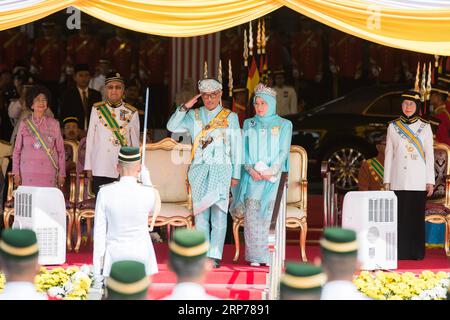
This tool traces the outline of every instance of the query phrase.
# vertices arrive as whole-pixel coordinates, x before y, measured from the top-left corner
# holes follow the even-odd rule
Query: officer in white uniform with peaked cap
[[[122,100],[125,88],[124,81],[119,73],[111,72],[106,78],[105,83],[104,94],[107,100],[96,103],[92,108],[89,126],[86,141],[85,165],[84,168],[87,172],[88,176],[93,178],[93,192],[97,195],[100,185],[110,183],[116,180],[118,176],[116,168],[117,164],[117,157],[121,146],[126,146],[139,147],[140,142],[139,137],[140,131],[138,114],[137,109]]]
[[[112,263],[121,260],[131,260],[142,262],[145,266],[147,276],[158,272],[158,268],[154,250],[149,233],[148,223],[149,213],[153,211],[156,215],[160,205],[159,194],[151,184],[148,171],[144,170],[141,174],[142,184],[138,183],[137,179],[141,169],[139,148],[123,147],[120,150],[118,168],[120,172],[120,180],[101,187],[96,202],[94,228],[94,251],[93,255],[94,273],[97,279],[101,279],[101,275],[105,277],[109,276]]]

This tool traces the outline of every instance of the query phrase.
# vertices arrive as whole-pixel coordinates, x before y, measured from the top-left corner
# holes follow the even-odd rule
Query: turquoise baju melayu
[[[205,233],[207,239],[210,243],[210,248],[207,255],[211,258],[221,259],[227,228],[227,217],[231,179],[240,179],[242,160],[242,142],[241,131],[236,113],[231,112],[227,118],[228,128],[217,128],[205,137],[205,140],[213,139],[203,150],[201,144],[197,149],[189,169],[188,178],[191,187],[193,206],[193,213],[195,217],[195,227]],[[193,141],[206,125],[221,112],[224,108],[220,105],[210,111],[204,107],[194,110],[182,111],[179,106],[167,124],[167,129],[174,133],[189,133]]]
[[[269,260],[268,241],[269,228],[281,172],[289,170],[289,160],[292,131],[292,123],[276,114],[276,98],[270,94],[257,92],[255,96],[263,99],[268,105],[268,110],[263,117],[258,116],[245,120],[243,129],[244,149],[244,169],[238,186],[233,192],[234,200],[231,209],[232,214],[244,215],[245,252],[246,260],[253,263],[263,263],[268,264]],[[264,180],[254,181],[249,172],[250,168],[258,168],[261,162],[275,175],[273,181]]]

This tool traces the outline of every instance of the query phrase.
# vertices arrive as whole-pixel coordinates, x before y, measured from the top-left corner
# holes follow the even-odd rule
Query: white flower
[[[80,269],[80,271],[84,273],[90,277],[92,277],[93,273],[93,266],[91,265],[83,265]]]
[[[76,272],[76,273],[72,275],[71,280],[74,282],[76,282],[83,278],[87,280],[90,279],[88,275],[85,273],[81,271],[80,271]]]
[[[422,300],[430,300],[430,297],[427,291],[422,291],[418,296],[419,299]]]
[[[73,286],[74,287],[72,282],[71,281],[67,281],[64,285],[63,288],[66,293],[69,293],[73,290]]]
[[[51,287],[47,292],[47,293],[50,297],[63,298],[65,296],[65,292],[63,288],[55,286],[56,287]]]

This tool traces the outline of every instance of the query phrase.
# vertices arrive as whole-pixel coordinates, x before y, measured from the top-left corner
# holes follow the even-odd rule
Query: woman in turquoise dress
[[[253,102],[256,115],[252,118],[245,120],[243,128],[244,150],[244,168],[239,185],[233,192],[233,202],[230,213],[244,216],[245,254],[246,260],[253,266],[258,266],[269,263],[268,234],[276,195],[281,173],[289,170],[289,160],[292,131],[292,123],[276,114],[276,91],[263,85],[259,84],[255,89],[255,96]]]

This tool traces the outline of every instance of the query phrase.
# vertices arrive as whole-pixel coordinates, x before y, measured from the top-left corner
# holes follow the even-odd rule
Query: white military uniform
[[[14,281],[12,282],[7,282],[4,288],[2,293],[0,295],[0,300],[48,300],[47,296],[41,293],[37,292],[32,282],[18,281]]]
[[[390,183],[390,189],[399,191],[403,190],[416,191],[422,191],[426,190],[426,184],[435,184],[434,161],[433,136],[430,124],[420,120],[408,125],[407,125],[416,135],[419,130],[417,138],[421,140],[424,149],[425,157],[425,161],[423,161],[416,148],[406,139],[401,136],[396,130],[393,123],[389,124],[387,135],[384,168],[384,183]]]
[[[323,286],[320,300],[372,300],[366,296],[359,292],[354,284],[350,281],[336,280],[338,281],[331,281],[327,283]]]
[[[176,284],[172,292],[173,293],[162,300],[219,300],[219,298],[207,294],[204,287],[200,284],[189,282],[182,283]]]
[[[94,252],[93,256],[94,270],[94,275],[100,275],[103,267],[103,276],[109,276],[111,266],[113,262],[121,260],[133,260],[142,262],[145,266],[147,275],[158,273],[158,268],[154,250],[148,229],[148,221],[149,213],[153,210],[155,202],[155,193],[153,187],[144,185],[138,183],[136,177],[126,176],[122,176],[120,181],[105,185],[100,188],[96,202],[94,228]]]
[[[297,99],[297,95],[295,91],[292,87],[284,85],[282,88],[276,86],[274,88],[277,94],[276,98],[277,102],[277,106],[276,107],[278,115],[282,116],[287,115],[294,114],[298,112]]]
[[[86,141],[85,165],[84,170],[92,170],[92,176],[115,178],[119,177],[118,176],[117,168],[119,151],[121,146],[111,129],[107,124],[100,112],[99,107],[107,103],[103,101],[98,103],[94,104],[91,113],[90,121]],[[119,107],[113,108],[108,105],[108,108],[120,127],[120,131],[125,138],[128,146],[136,147],[140,147],[139,134],[140,136],[139,119],[137,109],[126,103],[122,103]]]

